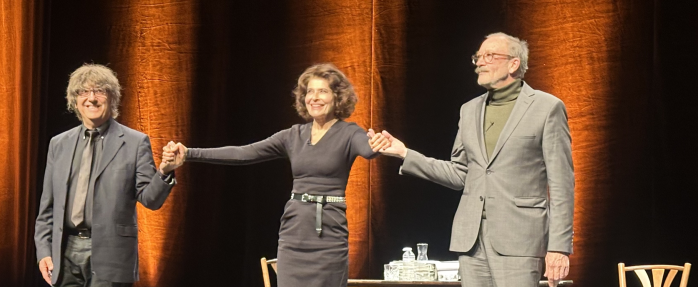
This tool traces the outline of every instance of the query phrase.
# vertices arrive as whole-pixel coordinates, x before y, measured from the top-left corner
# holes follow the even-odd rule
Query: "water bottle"
[[[400,281],[414,281],[415,255],[412,251],[412,247],[406,247],[402,249],[404,250],[403,257],[403,262],[402,269],[400,273]]]
[[[410,247],[404,247],[403,250],[404,252],[402,258],[403,258],[403,262],[408,262],[415,261],[415,254],[412,252],[412,248]]]

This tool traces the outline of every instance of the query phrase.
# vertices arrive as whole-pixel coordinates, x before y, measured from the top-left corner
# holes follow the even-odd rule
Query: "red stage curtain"
[[[0,155],[0,266],[1,282],[7,282],[2,286],[21,286],[36,280],[36,258],[33,241],[33,228],[36,211],[35,204],[36,177],[44,173],[37,171],[37,147],[41,118],[40,109],[41,103],[39,95],[40,87],[41,36],[43,19],[43,10],[38,1],[0,1],[0,14],[3,18],[0,22],[0,38],[2,42],[0,46],[0,145],[3,151]]]
[[[193,73],[196,69],[196,27],[198,19],[197,1],[148,1],[133,0],[104,3],[109,33],[106,49],[112,68],[117,72],[124,91],[119,122],[150,135],[156,166],[160,163],[162,148],[168,141],[187,142],[190,128],[191,103],[195,96],[192,90]],[[151,211],[139,205],[139,228],[140,286],[173,286],[178,276],[164,276],[172,265],[183,264],[182,239],[186,227],[178,218],[182,217],[191,193],[187,172],[177,172],[178,184],[161,210]]]
[[[650,118],[644,111],[648,111],[651,87],[650,75],[643,65],[630,63],[648,63],[651,56],[648,31],[643,38],[641,30],[651,31],[651,5],[629,1],[596,0],[592,1],[554,1],[508,0],[506,4],[506,27],[512,34],[528,41],[530,46],[530,70],[524,79],[535,88],[551,93],[564,101],[567,108],[572,137],[575,174],[574,253],[571,257],[571,278],[575,280],[575,285],[590,286],[599,284],[597,273],[602,279],[614,275],[611,269],[598,269],[598,264],[609,246],[622,246],[624,241],[631,238],[615,238],[609,228],[617,224],[612,217],[629,210],[618,206],[636,205],[637,210],[641,210],[644,198],[622,203],[621,194],[632,194],[650,184],[647,171],[630,169],[631,166],[649,165],[647,154],[651,153],[647,139],[651,132],[647,124]],[[638,229],[625,237],[642,229],[641,217],[636,217]],[[619,262],[630,258],[618,258]],[[618,245],[608,244],[614,240]],[[611,204],[618,199],[618,204]]]
[[[502,31],[530,42],[530,68],[525,79],[532,87],[554,94],[566,103],[572,135],[576,176],[575,245],[570,277],[578,287],[616,282],[614,263],[623,262],[680,264],[693,259],[696,252],[682,249],[684,224],[696,223],[691,206],[695,201],[693,170],[679,166],[696,161],[691,141],[685,139],[695,127],[691,60],[696,19],[690,16],[698,2],[582,0],[434,1],[430,0],[276,1],[127,0],[123,1],[2,1],[0,8],[0,139],[5,151],[0,158],[0,286],[36,286],[38,281],[33,244],[33,229],[48,138],[78,124],[74,116],[65,112],[64,90],[68,74],[86,61],[113,67],[124,87],[120,122],[150,135],[157,164],[163,147],[170,139],[194,147],[242,145],[263,139],[302,120],[294,112],[290,95],[298,76],[306,67],[319,62],[333,62],[352,80],[360,99],[354,114],[350,119],[365,128],[387,129],[411,148],[438,159],[448,159],[456,130],[460,105],[482,93],[469,58],[487,34]],[[261,285],[260,256],[275,257],[279,220],[291,186],[290,164],[281,160],[240,167],[188,164],[176,172],[179,183],[161,211],[139,209],[141,280],[137,286]],[[427,241],[431,259],[455,259],[456,254],[448,251],[451,222],[461,194],[423,180],[398,175],[399,159],[379,158],[372,161],[357,159],[347,188],[350,237],[350,278],[382,278],[382,264],[400,258],[400,248]]]

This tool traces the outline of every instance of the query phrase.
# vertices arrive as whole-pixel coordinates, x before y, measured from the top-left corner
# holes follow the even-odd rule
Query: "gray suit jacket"
[[[446,161],[429,158],[413,150],[409,150],[401,168],[401,174],[407,174],[429,180],[455,190],[463,191],[453,224],[450,250],[458,252],[468,252],[477,240],[484,204],[489,226],[489,240],[496,251],[504,255],[544,257],[547,251],[572,252],[574,189],[574,177],[571,150],[571,140],[565,107],[562,101],[547,93],[533,89],[525,83],[494,149],[491,160],[487,160],[483,129],[483,122],[487,93],[464,104],[460,112],[459,131],[455,140],[450,161]]]
[[[136,201],[141,202],[145,207],[155,210],[162,206],[174,184],[165,183],[156,171],[149,139],[147,135],[124,126],[111,119],[110,130],[104,140],[104,148],[101,161],[91,178],[94,190],[92,229],[92,268],[98,278],[114,282],[133,282],[138,280],[138,231],[136,211]],[[52,283],[56,284],[61,269],[63,229],[68,182],[74,152],[79,136],[79,126],[54,137],[50,141],[40,206],[35,228],[35,240],[38,261],[47,256],[52,257],[54,268]]]

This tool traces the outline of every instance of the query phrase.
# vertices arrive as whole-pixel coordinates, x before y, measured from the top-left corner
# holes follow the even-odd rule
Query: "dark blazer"
[[[148,209],[157,210],[162,206],[169,194],[174,183],[168,184],[161,178],[154,164],[149,136],[120,124],[111,118],[110,129],[104,140],[104,147],[101,160],[91,179],[94,189],[92,228],[92,269],[95,275],[101,279],[113,282],[133,282],[138,280],[138,231],[136,209],[137,200]],[[80,126],[53,137],[50,141],[40,206],[35,228],[35,240],[38,261],[50,255],[54,265],[53,284],[57,283],[61,269],[63,230],[68,182],[74,152],[79,138]]]
[[[464,104],[460,111],[459,131],[456,137],[450,161],[446,161],[429,158],[413,150],[408,150],[400,172],[422,178],[463,192],[454,218],[450,250],[460,252],[470,251],[477,239],[484,204],[489,225],[489,240],[496,251],[503,255],[543,257],[547,251],[554,251],[572,253],[574,190],[574,177],[571,148],[571,139],[565,106],[561,100],[547,93],[533,89],[524,83],[511,114],[502,131],[491,156],[488,160],[483,131],[483,124],[486,93]]]

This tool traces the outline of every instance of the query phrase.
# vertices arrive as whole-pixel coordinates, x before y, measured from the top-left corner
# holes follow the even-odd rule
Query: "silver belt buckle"
[[[309,202],[322,203],[323,197],[323,196],[312,195],[305,193],[303,195],[302,193],[301,200],[303,202]]]
[[[79,231],[77,237],[81,239],[89,239],[90,237],[91,236],[87,234],[87,231]]]

